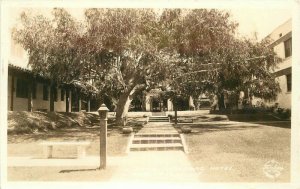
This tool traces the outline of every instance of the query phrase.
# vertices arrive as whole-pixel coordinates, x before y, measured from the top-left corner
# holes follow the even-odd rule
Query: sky
[[[269,34],[277,27],[292,17],[292,10],[289,8],[269,8],[266,6],[261,8],[244,8],[246,7],[225,9],[229,11],[232,15],[231,19],[239,23],[238,32],[241,36],[245,36],[252,37],[255,31],[259,40],[265,37]],[[10,27],[13,26],[17,19],[21,9],[14,8],[10,13],[9,19]],[[82,18],[83,16],[82,11],[84,9],[73,8],[69,8],[70,13],[74,16],[78,18]],[[43,8],[38,12],[45,12]]]
[[[251,38],[254,38],[254,33],[257,32],[257,39],[260,40],[270,34],[275,28],[279,26],[292,17],[292,12],[291,8],[286,7],[272,8],[266,6],[262,8],[254,8],[236,7],[234,8],[230,7],[226,7],[222,9],[231,13],[231,19],[240,24],[237,30],[238,36],[243,37],[243,36]],[[17,23],[19,16],[23,9],[14,7],[9,11],[8,22],[9,28],[11,28]],[[21,67],[27,67],[27,59],[19,58],[14,58],[15,56],[8,52],[11,61],[14,64]],[[66,8],[75,18],[79,19],[83,19],[83,8],[79,7],[80,8]],[[42,8],[38,7],[31,10],[34,12],[42,13],[47,15],[51,15],[50,12],[51,9],[47,8]],[[25,52],[21,54],[26,54]]]
[[[282,24],[290,18],[292,18],[292,13],[291,9],[284,8],[272,9],[265,7],[267,8],[250,8],[230,9],[230,11],[232,15],[232,19],[237,21],[239,24],[238,32],[242,35],[252,37],[254,32],[258,32],[258,39],[261,39],[265,37],[271,33],[275,28]]]

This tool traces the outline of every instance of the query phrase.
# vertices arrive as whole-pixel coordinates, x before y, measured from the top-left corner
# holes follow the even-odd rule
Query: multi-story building
[[[270,37],[271,41],[273,42],[269,46],[274,49],[275,53],[281,58],[281,61],[277,64],[277,68],[275,69],[274,74],[276,75],[276,79],[279,83],[280,85],[281,91],[278,95],[277,100],[273,103],[278,103],[279,108],[286,108],[291,109],[291,103],[292,81],[292,19],[290,19],[285,22],[273,30],[273,32],[266,37]]]

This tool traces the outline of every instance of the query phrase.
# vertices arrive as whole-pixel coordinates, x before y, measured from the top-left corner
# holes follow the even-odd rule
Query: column
[[[146,106],[146,110],[147,112],[151,111],[150,100],[151,102],[150,97],[149,95],[146,95],[146,103],[145,101]]]
[[[171,100],[169,98],[167,101],[167,105],[168,111],[173,111],[173,104]]]

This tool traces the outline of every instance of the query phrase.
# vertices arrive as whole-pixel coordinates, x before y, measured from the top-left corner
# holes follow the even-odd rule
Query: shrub
[[[284,111],[284,109],[282,108],[278,108],[277,111],[278,114],[282,114]]]
[[[188,134],[186,133],[191,133],[192,131],[191,127],[188,126],[185,126],[181,127],[182,134],[183,133]]]
[[[131,127],[125,127],[123,128],[122,129],[122,133],[125,134],[131,134],[129,133],[133,132],[133,128]]]
[[[285,119],[290,119],[291,115],[291,110],[289,109],[285,109],[282,113],[282,118]]]

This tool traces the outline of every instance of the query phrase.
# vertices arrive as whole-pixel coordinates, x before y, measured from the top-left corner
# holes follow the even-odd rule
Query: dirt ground
[[[199,174],[199,178],[206,182],[289,182],[290,178],[290,139],[291,133],[290,126],[290,122],[284,122],[265,125],[259,125],[243,123],[239,125],[234,124],[230,125],[193,125],[191,134],[185,134],[186,142],[190,152],[188,155],[189,158]],[[276,175],[276,169],[281,171]],[[271,164],[271,168],[266,167]]]
[[[267,122],[260,124],[253,124],[245,122],[235,123],[228,122],[228,124],[218,124],[218,122],[213,122],[214,124],[205,125],[201,124],[192,124],[192,133],[185,135],[186,143],[189,149],[188,157],[192,165],[196,170],[199,176],[199,181],[204,182],[289,182],[290,178],[290,134],[291,136],[290,122]],[[40,132],[17,134],[8,134],[8,156],[21,156],[40,157],[42,154],[42,147],[38,145],[41,141],[87,140],[91,141],[91,145],[87,149],[87,155],[95,156],[99,154],[99,126],[91,124],[89,127],[76,126],[66,127]],[[74,171],[61,173],[62,167],[8,167],[8,176],[9,180],[14,180],[64,181],[68,180],[73,181],[107,181],[114,173],[114,167],[101,171],[83,167],[80,171]],[[120,127],[110,127],[108,130],[108,156],[119,158],[126,156],[126,149],[129,139],[129,135],[122,134]],[[62,148],[55,148],[54,155],[58,157],[65,157],[76,153],[76,149],[70,148]],[[141,122],[144,118],[133,118],[130,123]],[[139,129],[135,127],[135,132]]]

